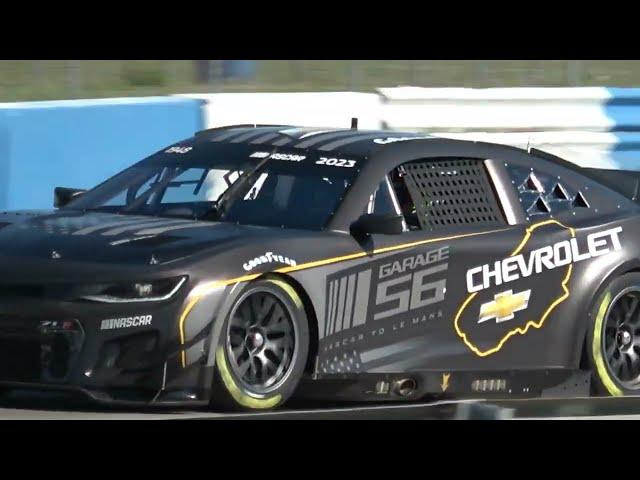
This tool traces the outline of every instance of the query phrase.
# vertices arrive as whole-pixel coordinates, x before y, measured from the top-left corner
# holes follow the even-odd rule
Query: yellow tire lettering
[[[615,396],[623,396],[623,392],[615,383],[608,371],[602,353],[602,329],[605,316],[611,301],[611,293],[607,291],[598,309],[596,316],[593,339],[592,351],[597,374],[610,395]]]
[[[277,285],[285,291],[289,296],[296,306],[298,308],[302,309],[303,305],[301,300],[294,288],[289,284],[282,280],[276,279],[269,279],[268,281]]]

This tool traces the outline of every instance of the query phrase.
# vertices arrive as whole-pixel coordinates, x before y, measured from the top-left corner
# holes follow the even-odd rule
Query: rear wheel
[[[309,348],[309,335],[308,320],[302,301],[292,286],[280,279],[266,279],[251,283],[238,298],[223,326],[220,342],[216,350],[216,363],[213,382],[212,406],[228,409],[271,409],[283,404],[294,392],[304,372]]]
[[[619,396],[640,394],[640,273],[630,273],[613,280],[597,301],[591,314],[592,320],[587,339],[589,358],[593,374],[593,393],[603,395]]]

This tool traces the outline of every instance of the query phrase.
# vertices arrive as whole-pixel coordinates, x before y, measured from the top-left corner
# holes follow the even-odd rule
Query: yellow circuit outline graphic
[[[539,330],[543,325],[546,319],[555,307],[566,299],[570,294],[567,284],[571,278],[573,264],[569,264],[567,272],[562,282],[562,286],[564,293],[553,302],[551,304],[537,321],[530,320],[522,327],[517,327],[505,334],[498,342],[495,346],[487,350],[481,350],[468,340],[467,335],[459,328],[459,320],[463,312],[469,303],[477,296],[477,292],[471,293],[463,303],[457,313],[454,320],[454,326],[457,334],[472,351],[477,355],[481,357],[485,357],[495,353],[501,349],[508,339],[517,334],[525,335],[531,327]],[[538,228],[546,225],[555,224],[570,231],[571,237],[575,239],[575,228],[568,227],[556,220],[547,220],[542,222],[532,225],[526,229],[525,235],[520,243],[510,255],[512,257],[519,254],[525,246],[529,240],[533,231]]]

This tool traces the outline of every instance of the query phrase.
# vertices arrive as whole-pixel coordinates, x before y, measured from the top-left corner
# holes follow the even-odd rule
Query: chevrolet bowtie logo
[[[478,324],[496,318],[496,323],[500,323],[514,318],[514,313],[518,311],[525,310],[528,306],[531,290],[524,291],[514,294],[512,289],[504,292],[494,295],[494,300],[481,305]]]

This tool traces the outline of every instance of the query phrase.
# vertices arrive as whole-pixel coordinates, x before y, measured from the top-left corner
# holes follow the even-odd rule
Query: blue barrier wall
[[[604,106],[605,114],[612,120],[613,126],[611,130],[617,139],[615,146],[612,153],[612,158],[617,168],[633,170],[640,170],[640,88],[607,88],[609,97]]]
[[[134,98],[0,104],[0,209],[30,209],[51,208],[54,186],[89,188],[165,146],[190,136],[204,127],[200,100],[176,97]]]

